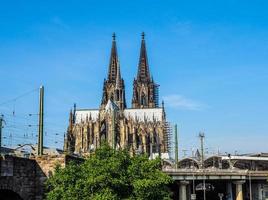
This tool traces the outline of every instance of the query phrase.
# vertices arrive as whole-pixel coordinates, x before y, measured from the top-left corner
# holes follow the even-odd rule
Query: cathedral
[[[168,157],[169,147],[169,127],[166,118],[164,103],[159,107],[158,90],[159,85],[155,83],[150,73],[147,55],[144,33],[142,33],[140,55],[138,64],[137,75],[134,79],[133,86],[132,104],[130,108],[127,107],[125,93],[125,87],[124,80],[121,75],[120,66],[115,34],[113,35],[109,66],[107,79],[104,79],[103,86],[102,97],[99,108],[95,109],[77,109],[75,104],[69,115],[69,123],[64,143],[64,149],[67,153],[72,154],[86,155],[93,151],[105,141],[112,147],[116,149],[127,149],[132,155],[135,154],[145,153],[152,158],[157,156]]]

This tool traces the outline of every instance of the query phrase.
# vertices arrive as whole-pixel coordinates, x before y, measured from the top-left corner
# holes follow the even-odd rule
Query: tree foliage
[[[116,151],[112,149],[107,145],[105,145],[100,148],[83,163],[81,164],[70,163],[64,168],[56,167],[54,175],[50,178],[48,180],[46,184],[48,192],[46,196],[48,200],[86,200],[90,199],[97,200],[138,199],[140,200],[145,199],[155,200],[160,199],[170,199],[170,193],[168,186],[172,181],[172,179],[161,171],[161,159],[149,160],[146,155],[139,155],[131,157],[127,151],[123,150]]]

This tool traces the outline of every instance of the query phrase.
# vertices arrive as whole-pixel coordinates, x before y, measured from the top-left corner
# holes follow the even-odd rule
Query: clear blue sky
[[[160,84],[160,98],[165,99],[168,118],[173,123],[178,123],[180,135],[180,149],[187,149],[189,154],[192,147],[198,147],[198,131],[204,131],[206,135],[206,145],[209,151],[216,151],[217,147],[223,152],[232,152],[236,150],[241,153],[267,151],[268,134],[268,28],[268,1],[233,0],[215,1],[168,1],[150,0],[122,1],[48,1],[1,1],[0,16],[0,112],[4,114],[7,122],[5,133],[5,143],[19,143],[31,134],[35,135],[37,119],[35,115],[26,116],[30,113],[36,114],[38,109],[38,92],[35,91],[7,104],[1,105],[1,103],[37,88],[42,84],[45,86],[45,106],[46,132],[45,145],[61,146],[63,134],[67,126],[69,111],[75,101],[79,108],[99,108],[103,80],[107,75],[112,33],[116,32],[122,75],[125,80],[128,105],[129,107],[132,91],[132,82],[137,70],[141,33],[145,30],[150,68],[155,81]],[[8,139],[11,133],[13,140]]]

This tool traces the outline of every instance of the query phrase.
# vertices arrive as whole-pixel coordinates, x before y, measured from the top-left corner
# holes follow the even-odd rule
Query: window
[[[143,92],[141,98],[141,105],[146,106],[147,106],[146,96]]]

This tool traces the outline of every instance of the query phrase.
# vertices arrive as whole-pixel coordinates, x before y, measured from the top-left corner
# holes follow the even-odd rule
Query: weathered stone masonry
[[[12,191],[16,193],[24,200],[39,200],[43,199],[44,195],[44,184],[48,177],[53,173],[55,166],[59,164],[62,168],[71,160],[77,159],[66,155],[56,155],[52,156],[48,155],[44,155],[39,157],[25,158],[11,156],[7,156],[0,157],[0,190],[8,190]]]

